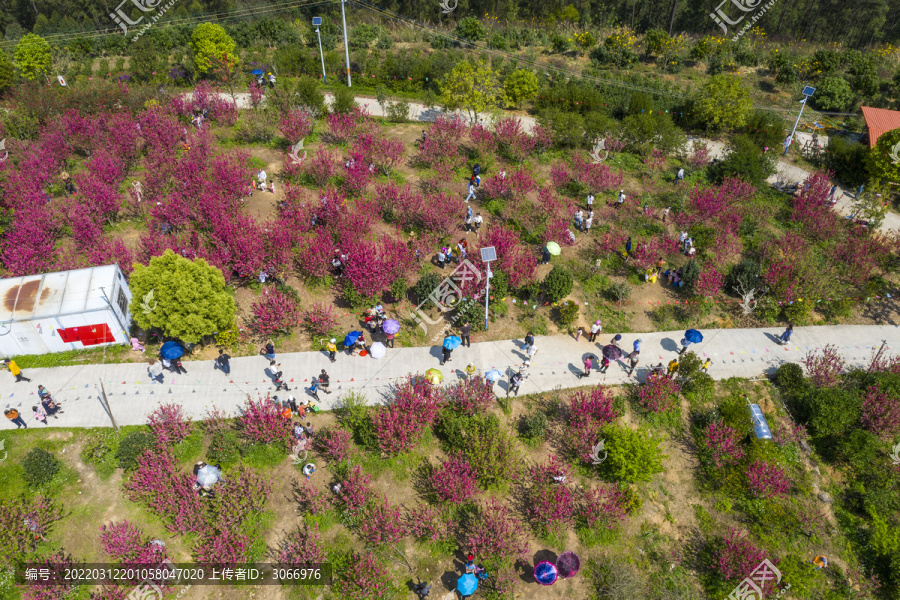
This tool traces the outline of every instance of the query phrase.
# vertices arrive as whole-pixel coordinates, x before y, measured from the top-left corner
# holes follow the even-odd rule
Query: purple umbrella
[[[534,575],[535,579],[539,584],[547,586],[551,585],[556,582],[559,574],[557,567],[553,563],[546,561],[541,561],[534,567]]]
[[[400,324],[397,320],[393,319],[388,319],[383,323],[382,330],[387,334],[395,334],[399,332],[400,328]]]
[[[617,346],[611,345],[607,345],[602,348],[602,352],[603,356],[611,360],[617,360],[623,356],[623,351]]]
[[[558,569],[560,578],[565,579],[573,577],[580,569],[580,559],[577,554],[571,551],[566,551],[558,557],[556,565]]]

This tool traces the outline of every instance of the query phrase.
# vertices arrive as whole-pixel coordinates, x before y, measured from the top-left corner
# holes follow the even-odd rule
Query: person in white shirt
[[[575,224],[577,229],[582,230],[583,226],[583,214],[580,209],[576,211],[574,216]]]
[[[475,199],[475,186],[474,184],[471,180],[468,185],[468,195],[465,200],[466,203],[468,203],[470,199]]]
[[[588,211],[592,210],[592,206],[594,202],[594,195],[589,193],[587,196],[586,202],[586,206]]]
[[[596,337],[602,330],[602,325],[600,320],[598,320],[591,326],[590,330],[589,341],[592,342],[596,341]]]
[[[584,224],[584,231],[588,234],[592,225],[593,215],[593,211],[588,211]]]
[[[625,201],[626,197],[624,190],[620,190],[616,206],[617,209],[623,205]]]
[[[475,217],[474,219],[474,223],[476,232],[478,231],[483,222],[483,218],[481,216],[479,212]]]
[[[258,181],[260,185],[261,190],[265,191],[266,187],[267,174],[264,170],[260,170],[257,176]]]

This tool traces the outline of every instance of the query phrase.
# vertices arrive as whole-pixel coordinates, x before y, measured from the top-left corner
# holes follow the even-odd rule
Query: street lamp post
[[[321,37],[319,28],[322,22],[322,17],[315,17],[312,19],[312,23],[316,28],[316,33],[317,33],[320,52],[320,57],[322,66],[323,78],[323,83],[327,86],[327,79],[324,62],[324,57],[322,48]]]
[[[497,260],[497,257],[495,247],[491,246],[491,247],[480,248],[481,259],[486,265],[486,277],[485,300],[485,332],[488,328],[489,314],[489,290],[490,280],[492,276],[490,265],[491,262]]]
[[[347,83],[348,87],[352,87],[351,82],[351,78],[349,56],[349,49],[345,13],[344,6],[345,0],[341,0],[342,18],[343,24],[343,28],[345,47],[345,56],[347,76]]]
[[[810,86],[805,86],[802,92],[804,99],[800,101],[801,103],[801,109],[791,133],[786,140],[783,156],[787,156],[786,155],[793,140],[793,138],[807,100],[812,96],[816,89]]]

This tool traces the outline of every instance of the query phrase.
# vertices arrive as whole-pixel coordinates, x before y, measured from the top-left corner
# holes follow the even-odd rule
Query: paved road
[[[212,406],[235,416],[249,393],[255,396],[275,391],[265,372],[267,360],[262,356],[232,359],[230,377],[213,368],[211,361],[186,361],[187,375],[166,374],[164,384],[150,382],[144,363],[77,366],[26,370],[31,382],[14,383],[9,372],[0,372],[0,389],[3,407],[17,407],[32,427],[45,427],[30,419],[31,406],[37,404],[36,385],[43,384],[63,405],[65,412],[58,420],[50,420],[52,425],[79,427],[110,426],[110,420],[99,400],[100,382],[105,389],[115,418],[119,424],[144,424],[147,415],[162,402],[179,402],[193,418],[202,418]],[[333,365],[324,353],[312,352],[277,355],[293,395],[306,400],[309,379],[325,368],[331,376],[332,395],[320,394],[322,408],[333,409],[342,393],[351,390],[363,392],[371,404],[381,403],[390,386],[410,374],[437,367],[445,374],[444,386],[456,380],[469,362],[484,371],[494,368],[505,371],[524,362],[520,339],[478,343],[454,351],[451,362],[439,367],[439,347],[391,349],[383,360],[340,354]],[[701,356],[713,359],[709,374],[717,379],[759,376],[785,362],[797,362],[811,349],[835,343],[849,364],[864,365],[885,339],[889,348],[900,348],[900,329],[896,326],[838,326],[797,328],[791,345],[782,348],[774,342],[781,329],[733,329],[704,331],[705,341],[692,347]],[[597,383],[618,384],[636,380],[626,376],[624,364],[614,363],[605,376],[594,372],[589,380],[577,379],[585,353],[600,354],[600,343],[607,344],[613,333],[603,333],[595,344],[565,336],[537,337],[538,350],[528,378],[521,387],[521,395]],[[673,359],[683,331],[623,335],[621,346],[630,351],[634,339],[643,338],[641,362],[635,374],[642,381],[651,365]],[[497,384],[496,393],[505,394],[506,379]]]

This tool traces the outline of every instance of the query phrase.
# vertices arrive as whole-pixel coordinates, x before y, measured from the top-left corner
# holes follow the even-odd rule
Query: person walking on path
[[[616,209],[618,209],[624,205],[626,197],[624,190],[620,190],[620,192],[617,199],[616,205]]]
[[[578,375],[579,380],[584,377],[589,377],[591,370],[593,366],[593,362],[594,356],[589,354],[583,358],[584,371]]]
[[[467,320],[460,328],[461,345],[468,347],[471,347],[470,335],[471,333],[471,325]]]
[[[684,179],[685,173],[683,168],[680,168],[677,173],[676,178],[675,184],[677,185],[681,183]]]
[[[633,342],[633,350],[632,354],[637,353],[639,353],[641,348],[642,340],[640,337]]]
[[[708,373],[708,370],[711,364],[711,359],[707,358],[705,362],[701,365],[700,370],[705,373]]]
[[[50,392],[42,385],[38,385],[38,394],[40,399],[42,400],[46,399],[44,398],[49,399],[51,396]]]
[[[535,342],[533,333],[529,330],[524,338],[523,352],[524,351],[527,353],[530,347],[534,345]]]
[[[592,193],[588,193],[586,200],[586,210],[590,212],[592,209],[595,198],[593,194]]]
[[[483,219],[480,213],[476,213],[474,220],[475,230],[476,234],[483,223]]]
[[[793,325],[789,323],[786,330],[779,336],[780,343],[783,345],[789,344],[791,336],[793,332]]]
[[[188,374],[187,370],[184,368],[182,363],[180,359],[175,359],[172,364],[173,369],[176,374]]]
[[[320,386],[323,392],[327,394],[331,393],[329,389],[330,383],[330,377],[323,368],[318,378]]]
[[[596,337],[602,330],[602,325],[600,320],[598,320],[591,326],[590,330],[589,341],[592,343],[596,341]]]
[[[594,214],[592,210],[589,210],[587,213],[586,218],[584,222],[584,233],[589,233],[592,226],[593,214]]]
[[[680,342],[682,346],[682,347],[678,352],[679,356],[683,354],[687,349],[689,345],[691,345],[692,342],[686,338],[683,338]]]
[[[522,377],[524,379],[528,377],[528,373],[531,365],[530,359],[526,359],[519,368],[519,373]]]
[[[669,378],[673,378],[676,374],[678,370],[679,366],[677,358],[676,358],[669,362],[667,369],[667,373]]]
[[[275,351],[273,342],[270,338],[265,344],[263,348],[260,350],[260,354],[264,356],[271,361],[275,359]]]
[[[465,218],[465,226],[464,228],[467,233],[473,231],[473,225],[474,215],[473,211],[471,207],[467,207],[467,212]]]
[[[583,213],[580,209],[575,212],[574,217],[574,222],[575,226],[579,231],[583,231]]]
[[[468,203],[470,199],[476,199],[475,192],[475,188],[474,181],[470,181],[468,184],[468,194],[465,200],[466,203]]]
[[[437,259],[438,265],[441,269],[445,268],[447,258],[443,247],[437,255]]]
[[[629,366],[630,368],[627,374],[630,376],[633,374],[636,367],[639,361],[640,350],[636,350],[629,355]]]
[[[666,207],[663,212],[662,217],[662,222],[666,224],[668,213],[669,215],[670,209],[671,207]]]
[[[337,352],[336,339],[332,337],[326,345],[326,350],[329,355],[329,359],[332,363],[336,362],[336,356]]]
[[[828,198],[828,202],[832,203],[836,203],[835,197],[838,187],[839,186],[835,185],[831,188]]]
[[[605,374],[607,371],[610,365],[610,360],[604,355],[602,358],[601,362],[601,366],[598,371],[599,372]]]
[[[47,414],[43,407],[38,405],[32,407],[33,415],[36,420],[43,423],[43,424],[48,425],[47,418]]]
[[[317,402],[321,401],[318,395],[319,384],[319,380],[316,378],[314,378],[308,390],[310,394],[314,397]]]
[[[27,425],[24,420],[16,409],[6,409],[4,412],[5,415],[11,422],[16,424],[17,428],[27,428]]]
[[[442,355],[442,359],[439,365],[444,365],[445,363],[450,361],[451,359],[452,350],[442,345],[441,349]]]
[[[546,245],[542,248],[542,258],[540,263],[541,265],[548,264],[551,262],[551,255]]]
[[[161,384],[164,382],[163,369],[161,363],[153,359],[152,358],[148,367],[148,373],[152,381],[156,381]]]
[[[509,397],[510,392],[513,392],[517,397],[519,390],[519,388],[523,379],[522,375],[519,372],[515,372],[510,375],[509,381],[509,385],[506,396]]]
[[[214,363],[214,369],[218,368],[222,370],[224,374],[229,375],[230,373],[230,355],[226,354],[223,349],[219,349],[219,354]]]
[[[614,346],[619,347],[619,342],[622,338],[622,334],[616,334],[611,340],[609,344],[610,345]]]
[[[276,386],[275,392],[283,390],[290,391],[290,389],[284,380],[283,373],[281,370],[280,363],[278,363],[274,368],[273,382]]]
[[[626,261],[631,257],[632,243],[632,238],[629,236],[627,239],[625,248],[626,254],[625,259],[626,257]]]
[[[10,359],[5,359],[4,364],[11,373],[15,378],[15,382],[28,381],[32,381],[23,375],[21,369],[16,362]]]
[[[533,360],[538,350],[537,349],[534,343],[532,342],[528,347],[527,351],[528,359],[529,361]]]

